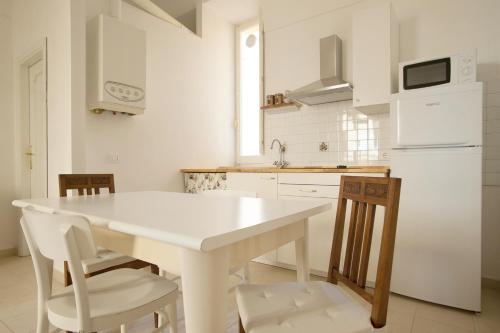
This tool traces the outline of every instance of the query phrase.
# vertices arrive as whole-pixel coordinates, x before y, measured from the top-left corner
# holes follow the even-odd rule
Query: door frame
[[[29,121],[29,67],[41,60],[43,65],[43,80],[45,83],[45,95],[46,131],[47,135],[46,139],[47,149],[47,154],[46,158],[47,168],[46,181],[48,190],[48,159],[49,155],[48,144],[48,112],[47,101],[48,97],[47,64],[47,38],[43,38],[40,42],[23,56],[18,59],[15,64],[15,82],[17,90],[16,99],[16,125],[15,129],[16,137],[15,151],[17,171],[17,191],[19,196],[25,198],[31,197],[31,177],[29,168],[27,168],[25,150],[29,143],[30,132]]]

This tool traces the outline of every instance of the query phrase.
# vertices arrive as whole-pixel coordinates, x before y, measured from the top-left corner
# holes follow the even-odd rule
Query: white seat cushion
[[[106,249],[98,248],[97,255],[95,258],[88,259],[86,260],[82,260],[82,266],[85,274],[95,272],[111,267],[127,263],[135,260],[134,258],[115,252]]]
[[[316,333],[351,332],[356,333],[377,331],[371,325],[369,308],[362,306],[359,301],[337,286],[330,283],[319,282],[295,283],[287,283],[272,285],[245,285],[238,287],[236,294],[241,320],[246,333],[297,333],[312,332]]]
[[[166,305],[166,298],[170,299],[177,296],[177,284],[161,277],[142,270],[128,269],[118,269],[91,277],[86,280],[89,299],[91,320],[94,324],[93,328],[106,327],[107,318],[117,314],[122,314],[126,322],[136,316],[151,313]],[[72,331],[77,324],[77,316],[73,286],[67,286],[62,292],[55,295],[47,302],[47,306],[50,320],[56,327]],[[137,309],[145,306],[144,311],[137,311]]]

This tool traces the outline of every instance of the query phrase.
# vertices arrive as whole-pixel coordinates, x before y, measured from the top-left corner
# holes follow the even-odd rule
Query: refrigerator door
[[[481,311],[481,206],[482,154],[480,146],[472,148],[460,148],[393,150],[391,158],[391,176],[402,178],[402,187],[391,289],[394,292],[419,299],[458,308],[474,311]]]
[[[483,96],[482,83],[475,83],[449,87],[440,87],[412,93],[408,92],[394,95],[391,104],[391,143],[393,148],[427,147],[446,146],[482,146],[482,100]]]

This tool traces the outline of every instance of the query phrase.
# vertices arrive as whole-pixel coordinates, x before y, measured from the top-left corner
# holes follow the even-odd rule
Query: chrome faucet
[[[283,168],[289,165],[289,161],[288,163],[284,158],[284,155],[286,150],[286,146],[280,142],[280,140],[275,138],[272,142],[270,148],[272,150],[274,146],[275,141],[276,142],[279,144],[280,160],[278,161],[276,161],[272,164],[280,168]]]

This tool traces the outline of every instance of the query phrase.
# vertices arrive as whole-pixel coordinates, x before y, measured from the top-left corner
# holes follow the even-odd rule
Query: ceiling
[[[205,0],[206,5],[210,6],[212,8],[228,21],[233,24],[240,24],[250,20],[254,18],[258,17],[259,13],[260,1],[258,0]]]
[[[151,1],[170,15],[175,18],[187,13],[196,8],[197,2],[202,1],[207,6],[208,6],[229,22],[236,25],[243,23],[259,16],[260,0],[151,0]],[[135,5],[132,1],[129,2]]]
[[[178,17],[196,8],[196,4],[198,3],[198,0],[150,0],[154,3],[161,8],[170,15],[174,17]]]

